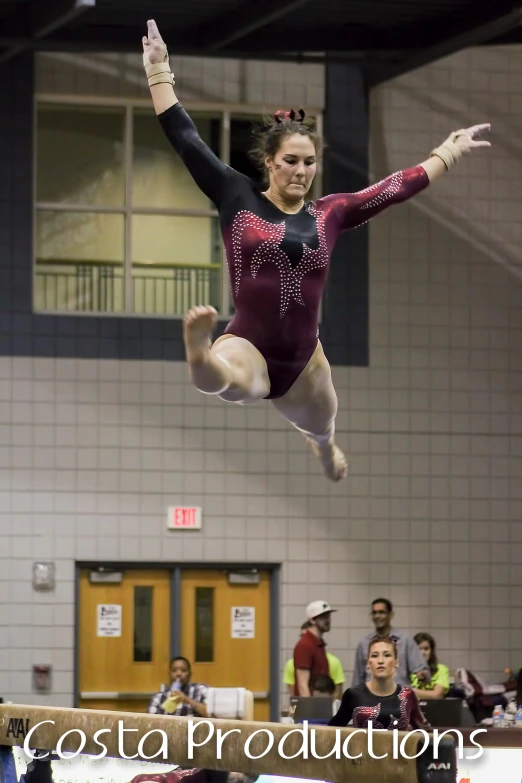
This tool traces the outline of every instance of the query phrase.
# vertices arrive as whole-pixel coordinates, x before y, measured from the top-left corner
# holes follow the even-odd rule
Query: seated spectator
[[[312,697],[329,697],[334,699],[336,692],[336,686],[332,678],[327,675],[318,675],[312,683]]]
[[[419,699],[440,699],[446,696],[450,688],[448,667],[439,663],[436,651],[436,644],[434,638],[429,633],[423,632],[414,635],[414,640],[419,646],[419,648],[430,669],[432,679],[428,682],[421,682],[415,673],[411,675],[411,684],[416,694]]]
[[[326,652],[329,670],[329,675],[332,679],[335,685],[335,698],[341,698],[345,681],[345,676],[342,664],[338,657],[329,652]],[[283,678],[283,683],[287,685],[290,697],[295,695],[295,675],[294,658],[288,659],[284,667]],[[300,639],[310,627],[310,622],[307,621],[301,625],[300,634]]]
[[[179,656],[172,659],[170,667],[170,683],[169,687],[163,686],[159,693],[154,695],[149,705],[148,713],[167,714],[175,716],[192,716],[207,717],[207,709],[205,703],[208,692],[208,686],[204,684],[191,682],[191,665],[187,658]]]

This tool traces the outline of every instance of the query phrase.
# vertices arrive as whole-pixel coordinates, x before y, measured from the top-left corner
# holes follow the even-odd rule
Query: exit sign
[[[202,525],[202,509],[199,507],[169,507],[168,511],[167,528],[174,530],[201,529]]]

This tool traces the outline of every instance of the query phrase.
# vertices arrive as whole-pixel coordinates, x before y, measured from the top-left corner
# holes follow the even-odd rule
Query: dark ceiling
[[[154,0],[0,0],[0,63],[27,49],[68,51],[139,52],[148,17],[155,19],[172,55],[289,60],[300,62],[357,62],[364,66],[370,80],[376,83],[408,71],[470,46],[522,42],[522,4],[499,0],[487,3],[479,0]]]

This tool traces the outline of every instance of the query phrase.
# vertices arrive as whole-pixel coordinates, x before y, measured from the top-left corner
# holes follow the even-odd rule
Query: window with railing
[[[44,96],[36,101],[36,138],[33,307],[37,312],[100,313],[164,316],[181,316],[194,304],[211,304],[224,316],[231,315],[233,309],[217,210],[196,185],[165,136],[151,106],[138,103],[78,99],[73,102]],[[252,121],[260,115],[245,112],[189,110],[203,140],[225,162],[253,178],[260,177],[247,156]]]

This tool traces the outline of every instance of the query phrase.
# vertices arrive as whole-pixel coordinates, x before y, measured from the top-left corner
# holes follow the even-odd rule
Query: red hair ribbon
[[[289,111],[285,112],[281,110],[277,111],[274,116],[277,123],[281,123],[287,120],[292,121],[303,122],[305,116],[305,112],[301,108],[298,113],[299,117],[297,120],[295,111],[292,109]]]

